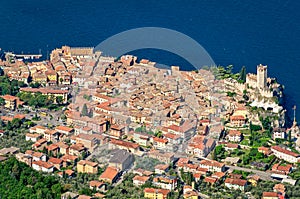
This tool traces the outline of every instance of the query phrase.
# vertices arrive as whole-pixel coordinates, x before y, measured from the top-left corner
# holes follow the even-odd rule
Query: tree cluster
[[[9,199],[18,198],[29,198],[38,199],[43,198],[50,199],[55,198],[59,199],[62,192],[64,191],[57,179],[53,176],[48,176],[38,172],[34,170],[27,165],[21,162],[18,162],[15,158],[11,158],[0,164],[0,198],[5,198]]]

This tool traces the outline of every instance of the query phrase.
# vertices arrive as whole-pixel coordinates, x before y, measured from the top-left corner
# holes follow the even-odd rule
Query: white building
[[[247,184],[247,181],[246,180],[238,179],[227,178],[225,181],[225,186],[230,189],[236,189],[236,190],[238,189],[242,191],[244,191],[245,188]]]
[[[274,141],[276,138],[281,139],[286,139],[286,129],[284,128],[274,128],[273,131],[273,137]]]
[[[42,161],[34,161],[32,164],[32,168],[38,171],[46,172],[48,173],[52,173],[54,168],[54,166],[46,162]]]
[[[298,154],[286,149],[284,149],[278,146],[273,146],[272,145],[271,150],[277,158],[282,159],[288,162],[292,163],[296,163],[300,161],[300,154]]]
[[[217,162],[219,161],[209,160],[201,160],[199,164],[200,169],[201,168],[205,168],[209,170],[207,171],[216,172],[223,172],[225,169],[225,164],[223,163]]]

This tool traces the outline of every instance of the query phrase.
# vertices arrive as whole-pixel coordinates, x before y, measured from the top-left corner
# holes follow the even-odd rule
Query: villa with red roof
[[[282,159],[286,161],[291,163],[295,163],[299,162],[300,158],[300,154],[298,154],[289,150],[282,148],[278,146],[273,146],[272,145],[271,150],[277,158]]]

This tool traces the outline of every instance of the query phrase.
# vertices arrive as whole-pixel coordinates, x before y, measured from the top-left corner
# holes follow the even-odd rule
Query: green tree
[[[22,123],[20,119],[18,118],[14,118],[11,123],[12,128],[16,128],[16,129],[20,127]]]
[[[4,99],[0,97],[0,106],[6,105],[5,104],[5,100]]]
[[[34,88],[38,88],[42,85],[38,82],[33,82],[29,84],[30,86],[30,87]]]
[[[56,97],[56,101],[58,104],[62,104],[63,102],[63,97],[62,96],[58,96]]]
[[[289,130],[288,133],[288,141],[291,142],[292,142],[291,134],[291,130]]]
[[[88,116],[88,109],[86,104],[84,104],[82,109],[81,114],[83,116]]]
[[[240,71],[240,75],[239,73],[240,78],[239,78],[244,84],[246,81],[246,68],[247,67],[243,66]]]

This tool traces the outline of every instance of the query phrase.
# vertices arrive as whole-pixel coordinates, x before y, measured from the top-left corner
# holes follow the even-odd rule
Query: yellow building
[[[35,82],[37,82],[42,84],[47,82],[47,77],[45,73],[34,73],[32,76],[32,80]]]
[[[144,196],[145,198],[156,199],[167,199],[170,192],[169,190],[165,189],[159,189],[149,188],[145,188],[144,191]]]
[[[89,173],[96,174],[98,171],[98,164],[94,162],[83,160],[82,160],[77,163],[77,172],[80,173]]]
[[[198,194],[194,191],[189,192],[185,193],[183,197],[185,198],[183,199],[198,199]]]
[[[256,187],[258,182],[260,179],[261,178],[257,175],[251,175],[247,177],[248,182],[250,182],[252,186]]]
[[[58,80],[56,71],[52,70],[47,70],[46,73],[47,79],[47,83],[50,85],[56,85]]]
[[[23,102],[17,97],[9,95],[3,95],[5,96],[0,96],[0,97],[4,99],[5,101],[4,107],[9,109],[11,110],[15,110],[18,106],[23,104]]]

